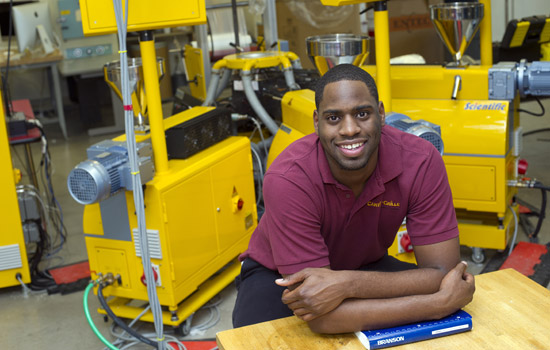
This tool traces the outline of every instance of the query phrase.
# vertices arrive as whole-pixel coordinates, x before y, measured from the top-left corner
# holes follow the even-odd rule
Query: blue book
[[[426,321],[395,327],[369,331],[356,332],[357,337],[366,349],[377,349],[400,345],[453,334],[468,331],[472,329],[472,316],[461,309],[453,314],[439,320],[431,321]]]

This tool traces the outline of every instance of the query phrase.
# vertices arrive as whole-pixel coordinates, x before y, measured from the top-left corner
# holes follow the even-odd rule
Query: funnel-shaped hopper
[[[112,61],[105,64],[104,69],[105,79],[121,100],[122,100],[121,90],[122,92],[121,83],[121,68],[120,61]],[[142,79],[141,62],[141,58],[128,58],[128,76],[132,93],[137,91],[138,84],[141,85]]]
[[[128,58],[128,76],[130,85],[132,104],[134,110],[134,114],[137,119],[136,121],[137,129],[143,128],[143,125],[147,123],[147,107],[144,84],[141,58]],[[104,65],[104,79],[122,101],[121,74],[121,68],[120,61],[112,61]],[[161,57],[157,57],[157,68],[159,76],[159,81],[164,75],[165,68],[164,63],[164,59]]]
[[[337,65],[346,63],[358,66],[363,64],[368,55],[369,43],[367,36],[360,36],[352,34],[328,34],[309,37],[306,39],[306,43],[308,55],[320,73],[322,75],[331,68]]]
[[[484,5],[480,3],[464,2],[456,2],[454,3],[448,3],[433,5],[430,6],[431,19],[435,26],[439,35],[447,47],[453,57],[456,64],[461,66],[461,60],[464,53],[473,38],[479,27],[484,15]]]

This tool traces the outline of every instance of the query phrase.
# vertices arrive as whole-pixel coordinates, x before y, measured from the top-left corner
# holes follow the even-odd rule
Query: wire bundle
[[[9,0],[9,6],[8,43],[7,58],[5,70],[5,75],[2,79],[2,84],[3,88],[2,88],[4,103],[8,117],[11,117],[12,110],[11,103],[11,99],[9,96],[8,81],[10,66],[11,47],[12,33],[12,18],[13,0]]]
[[[25,220],[25,224],[34,223],[40,235],[33,253],[31,254],[30,243],[27,249],[29,257],[29,269],[31,276],[31,282],[28,286],[29,289],[33,291],[41,291],[47,289],[56,285],[51,275],[39,268],[39,264],[48,252],[52,250],[51,241],[48,232],[48,215],[46,214],[47,208],[35,187],[31,185],[21,185],[16,187],[16,192],[19,198],[35,198],[35,203],[40,204],[39,208],[40,219]],[[24,293],[27,291],[27,286],[18,278],[23,287]]]
[[[61,250],[67,239],[67,230],[64,224],[63,212],[60,204],[55,195],[52,183],[53,165],[52,167],[51,157],[46,136],[40,121],[35,119],[26,121],[41,131],[41,137],[42,147],[41,151],[42,157],[40,163],[42,170],[40,179],[44,189],[42,194],[46,199],[46,205],[49,222],[48,226],[52,227],[56,235],[53,237],[50,250],[46,256],[47,259],[51,258]]]
[[[127,146],[132,179],[134,202],[137,216],[138,228],[140,239],[140,246],[142,254],[142,262],[147,283],[147,289],[149,301],[154,319],[154,323],[157,336],[157,346],[159,350],[164,350],[166,345],[163,333],[162,311],[156,290],[156,284],[154,278],[150,259],[148,239],[147,235],[144,208],[144,203],[141,179],[139,172],[139,165],[136,146],[134,128],[134,118],[132,106],[131,91],[128,72],[128,60],[127,55],[126,40],[128,16],[128,0],[125,1],[125,6],[126,12],[124,13],[121,0],[113,0],[118,33],[120,60],[121,82],[121,86],[125,116],[125,127]]]
[[[220,311],[218,305],[221,304],[222,299],[218,295],[218,299],[215,301],[210,301],[203,306],[201,310],[205,309],[210,313],[207,319],[201,323],[195,326],[191,327],[190,334],[194,335],[197,334],[201,334],[213,327],[219,322],[221,318]]]
[[[107,349],[118,350],[127,349],[139,344],[144,343],[151,346],[156,347],[158,343],[153,339],[158,335],[155,333],[138,333],[137,329],[132,328],[150,309],[150,305],[147,305],[128,325],[113,313],[103,295],[103,290],[104,286],[99,279],[90,283],[84,292],[83,301],[83,306],[86,318],[93,331],[101,341],[105,344]],[[94,285],[98,285],[98,296],[100,303],[109,316],[114,320],[110,330],[111,334],[117,339],[111,343],[101,334],[93,322],[90,313],[88,305],[88,297],[90,292]],[[212,301],[204,305],[200,310],[207,309],[210,313],[207,320],[198,325],[192,327],[190,331],[195,334],[206,331],[217,324],[220,319],[220,312],[218,306],[221,302],[221,296],[216,301]],[[166,341],[169,345],[169,348],[173,350],[186,350],[185,346],[177,337],[170,335],[166,335]],[[122,328],[121,332],[115,331],[118,327]],[[191,323],[192,316],[188,319]],[[215,350],[217,347],[210,349]]]
[[[40,291],[48,289],[48,292],[54,292],[51,288],[56,286],[55,282],[52,277],[47,271],[48,267],[40,268],[40,263],[46,260],[50,260],[54,258],[59,258],[57,255],[61,250],[67,239],[67,230],[63,221],[63,213],[60,205],[56,198],[51,180],[52,174],[51,158],[48,146],[48,142],[42,126],[37,119],[27,121],[28,127],[33,128],[38,128],[41,133],[42,149],[41,147],[42,158],[40,164],[42,170],[40,178],[43,186],[43,192],[40,194],[38,189],[31,185],[20,185],[16,187],[16,192],[19,198],[24,199],[30,197],[34,199],[38,209],[40,218],[31,220],[25,223],[35,223],[39,234],[39,238],[33,253],[29,255],[29,261],[31,277],[31,282],[28,287],[34,291]],[[27,168],[27,172],[30,177],[36,175],[31,173],[31,169]],[[23,164],[19,155],[15,149],[12,149],[19,159],[19,161]],[[32,251],[30,244],[26,251]],[[23,281],[19,282],[23,285]]]

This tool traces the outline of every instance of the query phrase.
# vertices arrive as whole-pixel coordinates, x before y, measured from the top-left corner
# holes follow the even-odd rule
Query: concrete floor
[[[0,319],[0,331],[3,349],[100,349],[104,346],[92,332],[85,319],[82,305],[83,291],[62,296],[60,295],[34,294],[24,297],[21,287],[0,288],[0,308],[2,315]],[[83,206],[76,203],[69,195],[66,184],[67,175],[74,166],[85,159],[85,149],[94,143],[117,135],[89,137],[78,121],[73,119],[68,121],[70,140],[64,140],[56,124],[46,126],[54,170],[53,183],[55,194],[62,208],[68,233],[68,239],[58,259],[51,261],[52,266],[63,265],[86,260],[87,255],[83,237],[82,224]],[[524,137],[523,158],[527,159],[530,165],[528,175],[550,186],[550,132],[543,132]],[[215,337],[216,332],[231,328],[231,313],[235,297],[235,289],[231,283],[221,294],[222,301],[220,305],[221,319],[217,325],[204,333],[187,336],[182,340],[199,339],[211,339]],[[549,112],[541,119],[522,113],[521,122],[525,132],[537,129],[550,127]],[[105,324],[102,317],[94,311],[99,305],[96,296],[90,296],[88,301],[93,319],[99,330],[108,339],[112,339],[109,333],[110,322]],[[470,261],[469,270],[476,275],[482,270],[485,264],[476,264],[471,261],[471,248],[462,246],[461,251],[465,260]],[[540,191],[520,190],[520,197],[536,206],[540,206]],[[550,242],[550,220],[546,220],[539,235],[541,245]],[[535,102],[525,102],[520,107],[524,109],[536,111],[540,108]],[[12,156],[16,167],[24,155],[22,147]],[[200,323],[206,317],[207,311],[198,311],[194,324]],[[34,144],[35,162],[39,159],[39,144]],[[519,228],[518,241],[527,241],[525,234]],[[543,101],[547,111],[550,111],[550,98]],[[495,252],[486,249],[487,262]],[[151,324],[144,324],[142,329],[151,329]],[[550,216],[548,208],[545,215]],[[171,330],[166,327],[167,333]]]

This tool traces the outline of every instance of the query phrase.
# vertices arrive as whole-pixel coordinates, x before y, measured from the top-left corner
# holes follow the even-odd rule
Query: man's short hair
[[[378,90],[375,82],[371,75],[364,70],[351,64],[341,64],[332,68],[323,75],[317,82],[315,90],[315,100],[317,110],[323,97],[324,89],[327,84],[344,80],[355,81],[362,81],[367,87],[370,93],[375,99],[377,104],[379,101]]]

